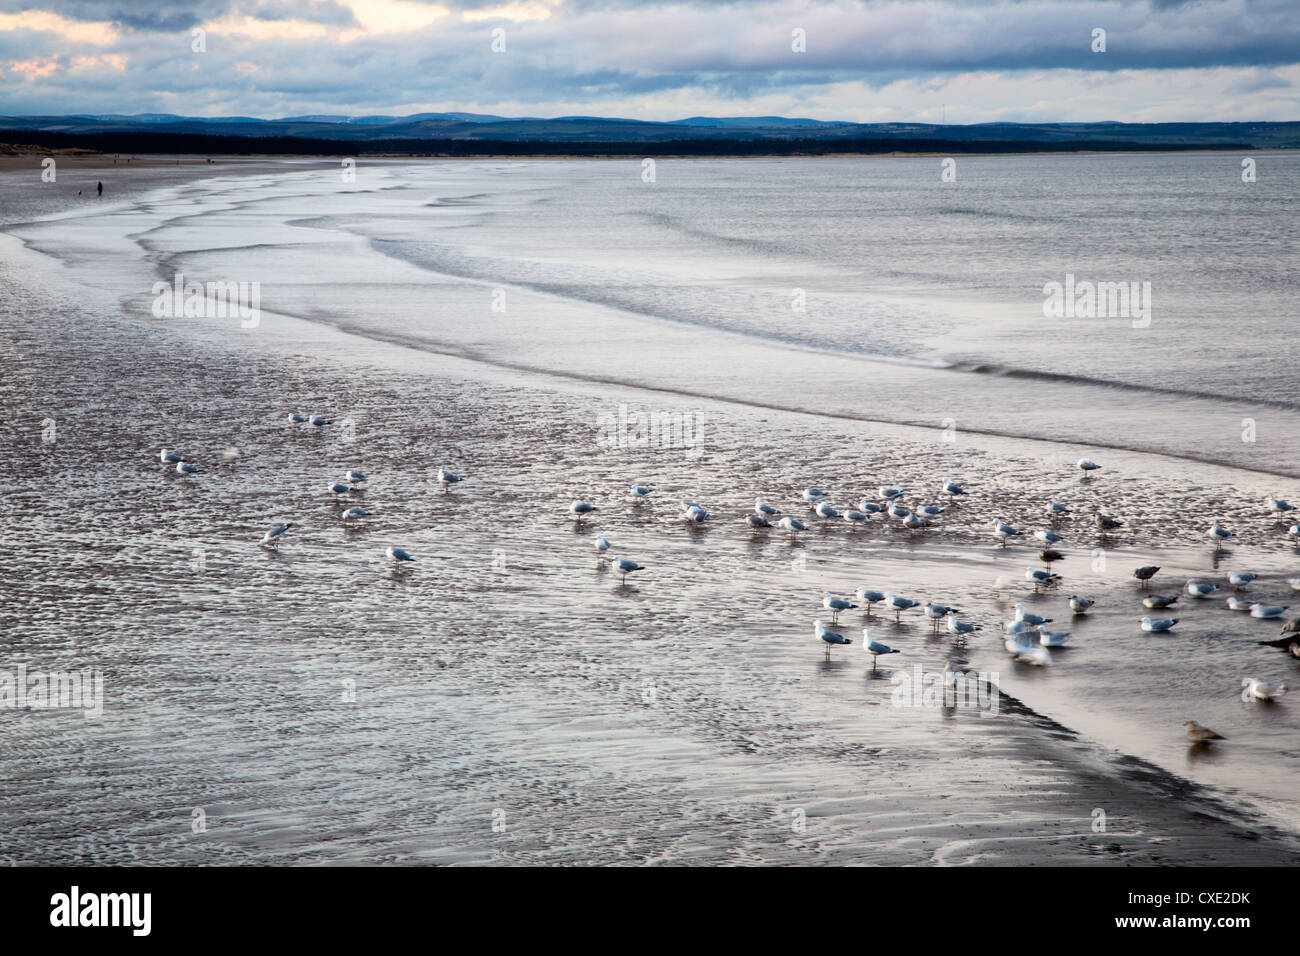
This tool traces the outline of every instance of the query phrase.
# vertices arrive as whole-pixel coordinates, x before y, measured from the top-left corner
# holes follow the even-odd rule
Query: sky
[[[400,115],[451,110],[513,116],[590,115],[665,121],[695,116],[782,116],[860,122],[1024,122],[1300,120],[1300,0],[808,0],[740,3],[682,0],[202,0],[0,0],[0,115],[171,113],[192,116]]]

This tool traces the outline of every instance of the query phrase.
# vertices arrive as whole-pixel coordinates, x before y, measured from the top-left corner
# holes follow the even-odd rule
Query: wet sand
[[[1031,559],[1000,553],[979,530],[994,511],[1018,521],[1059,485],[1177,543],[1174,515],[1221,499],[1223,486],[1202,486],[1173,502],[1154,496],[1152,480],[1134,475],[1045,479],[1042,463],[944,443],[923,432],[769,414],[719,403],[653,407],[705,415],[703,451],[600,447],[594,423],[635,390],[578,391],[448,358],[365,352],[335,363],[320,354],[346,337],[296,356],[190,339],[177,328],[66,309],[35,319],[3,310],[6,544],[22,561],[3,619],[7,662],[104,667],[108,702],[98,722],[60,711],[3,714],[4,863],[385,863],[1286,865],[1295,861],[1296,838],[1210,789],[1083,736],[1003,696],[998,716],[890,704],[891,672],[998,654],[993,573]],[[983,494],[959,505],[935,548],[889,529],[820,528],[793,544],[779,531],[750,533],[739,521],[756,490],[789,508],[803,484],[869,489],[889,478],[909,484],[977,469]],[[971,607],[988,628],[967,646],[928,636],[927,624],[879,625],[884,639],[905,650],[870,675],[855,610],[843,619],[856,644],[826,661],[810,629],[823,585],[839,592],[856,583],[893,586]],[[342,530],[327,484],[351,466],[373,475],[362,502],[377,513],[361,530]],[[593,559],[596,532],[649,567],[623,587]],[[182,480],[157,464],[162,444],[199,459],[206,473]],[[264,529],[284,518],[299,522],[277,555],[255,547]],[[678,497],[705,501],[716,519],[694,530],[677,518]],[[287,411],[329,413],[343,426],[321,432],[284,423]],[[596,521],[577,529],[563,511],[575,495],[601,502]],[[395,576],[381,558],[388,543],[418,555],[411,572]],[[444,496],[433,472],[445,462],[468,478]],[[650,503],[632,506],[624,490],[635,479],[656,486]],[[57,440],[42,442],[43,419],[57,421]],[[231,467],[217,457],[229,445],[243,453]],[[1137,544],[1127,528],[1115,546]]]

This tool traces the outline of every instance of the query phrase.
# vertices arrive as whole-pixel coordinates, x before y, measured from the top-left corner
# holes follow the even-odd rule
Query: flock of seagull
[[[831,627],[819,619],[813,621],[814,636],[823,642],[827,659],[835,646],[851,645],[854,641],[834,629],[841,613],[862,607],[868,621],[874,604],[892,610],[898,623],[903,613],[919,607],[935,633],[943,624],[953,636],[964,638],[981,630],[983,626],[959,619],[960,610],[931,601],[923,602],[892,593],[859,588],[853,593],[859,603],[824,592],[822,605],[831,615]],[[913,511],[899,502],[906,490],[897,484],[878,488],[878,502],[863,497],[854,508],[841,511],[831,505],[828,492],[812,486],[800,493],[810,510],[820,519],[840,519],[856,527],[891,517],[913,532],[924,530],[949,509],[936,505],[918,505]],[[1072,639],[1069,632],[1048,629],[1053,620],[1029,612],[1018,602],[1013,618],[1003,624],[1004,645],[1015,660],[1040,667],[1051,663],[1050,649],[1064,646]],[[1061,576],[1049,568],[1065,556],[1053,547],[1065,538],[1052,527],[1031,532],[1041,547],[1039,558],[1047,568],[1026,567],[1025,578],[1037,592],[1060,584]],[[1288,608],[1251,601],[1238,593],[1258,576],[1251,572],[1232,572],[1227,575],[1227,607],[1259,619],[1280,619]],[[794,535],[811,530],[808,524],[759,498],[743,520],[750,529],[780,528]],[[1253,677],[1244,680],[1245,693],[1256,701],[1273,701],[1287,692],[1286,684]],[[644,565],[609,553],[613,545],[602,536],[595,538],[598,555],[621,573],[624,584],[629,573],[646,569]],[[871,654],[873,671],[879,657],[902,652],[876,639],[868,626],[863,628],[864,649]],[[1300,621],[1299,617],[1285,625],[1282,642],[1263,642],[1283,646],[1295,657],[1300,659]],[[1190,579],[1184,587],[1187,598],[1201,600],[1222,593],[1221,585]],[[1187,735],[1197,746],[1225,738],[1189,719],[1184,725]],[[1009,539],[1025,536],[1023,531],[996,517],[992,523],[992,535],[1006,548]],[[1146,633],[1168,633],[1180,619],[1141,617],[1137,625]],[[707,507],[686,499],[682,504],[684,520],[698,525],[711,519]],[[580,524],[600,508],[591,502],[575,499],[568,509],[574,520]],[[1142,602],[1149,611],[1168,608],[1180,599],[1179,595],[1148,594]],[[1218,550],[1236,534],[1216,520],[1206,533]],[[1097,511],[1092,518],[1098,530],[1106,534],[1123,526],[1125,522]],[[969,493],[959,484],[946,476],[939,487],[950,503]],[[1074,616],[1085,615],[1096,602],[1091,598],[1071,594],[1068,605]],[[1067,505],[1050,500],[1045,508],[1053,525],[1073,513]],[[1141,588],[1146,588],[1161,568],[1148,564],[1132,571]],[[1272,514],[1281,515],[1298,509],[1283,499],[1270,498],[1267,503]],[[1086,478],[1103,467],[1086,457],[1076,464]],[[631,487],[632,500],[646,499],[653,490],[644,484]],[[1286,533],[1300,540],[1300,524],[1295,524]],[[1300,591],[1300,577],[1288,581],[1293,590]]]
[[[900,504],[906,489],[896,484],[878,488],[879,502],[863,497],[855,508],[839,511],[830,504],[828,493],[816,487],[805,488],[800,495],[817,517],[827,520],[840,519],[855,527],[891,518],[913,533],[924,530],[949,509],[936,505],[918,505],[913,511]],[[959,609],[928,601],[924,603],[894,593],[858,588],[854,594],[859,604],[824,591],[822,605],[830,614],[832,627],[839,624],[839,614],[862,607],[868,621],[874,604],[893,611],[898,623],[903,613],[919,607],[937,635],[940,625],[961,640],[983,629],[981,625],[958,619]],[[1012,619],[1003,624],[1005,649],[1017,661],[1043,667],[1051,662],[1050,649],[1064,647],[1070,640],[1070,632],[1049,630],[1052,620],[1027,611],[1023,603],[1016,603]],[[1049,567],[1065,556],[1053,547],[1065,538],[1052,527],[1033,531],[1031,536],[1042,546],[1038,556],[1046,568],[1026,567],[1025,578],[1037,592],[1060,584],[1062,578]],[[1280,619],[1289,607],[1266,605],[1243,598],[1240,594],[1258,575],[1237,570],[1226,575],[1228,609],[1259,619]],[[759,498],[743,520],[750,529],[781,528],[793,536],[811,530],[808,524]],[[629,574],[647,569],[643,564],[611,553],[613,546],[604,536],[595,537],[597,556],[618,572],[624,585]],[[1246,696],[1269,703],[1287,692],[1286,684],[1253,677],[1242,680]],[[1261,642],[1282,648],[1300,660],[1300,616],[1286,623],[1280,640]],[[348,469],[341,480],[329,484],[329,490],[346,501],[368,480],[363,472]],[[815,637],[824,643],[827,660],[834,646],[852,645],[852,640],[817,619],[813,623]],[[159,459],[186,479],[203,470],[175,452],[162,448]],[[1187,598],[1201,600],[1223,593],[1220,584],[1188,579],[1183,590]],[[872,637],[869,625],[863,628],[865,650],[872,655],[873,672],[879,657],[902,652]],[[1184,725],[1188,737],[1199,746],[1224,737],[1190,719]],[[707,507],[684,499],[682,517],[691,524],[701,524],[712,519]],[[1180,619],[1142,617],[1138,623],[1144,633],[1168,633]],[[1000,518],[993,519],[991,532],[1005,549],[1009,540],[1025,534]],[[287,521],[266,531],[259,545],[274,550],[295,525]],[[568,512],[579,525],[600,509],[590,501],[574,500]],[[1180,595],[1147,594],[1142,603],[1149,611],[1168,608],[1180,599]],[[1236,534],[1216,520],[1206,533],[1219,549]],[[968,491],[946,476],[939,487],[951,506]],[[1092,519],[1103,534],[1121,528],[1125,522],[1096,511]],[[1069,607],[1074,616],[1085,615],[1096,601],[1079,595],[1070,595]],[[1073,513],[1066,505],[1050,500],[1045,508],[1053,525]],[[1133,576],[1144,590],[1161,568],[1151,565],[1135,568]],[[437,479],[445,493],[464,479],[445,468],[438,468]],[[320,416],[288,415],[289,422],[323,428],[333,422]],[[384,555],[397,566],[416,559],[401,547],[389,546]],[[356,505],[345,508],[339,516],[346,524],[372,515]],[[1268,499],[1270,512],[1279,516],[1299,509],[1283,499]],[[652,495],[652,487],[636,483],[629,489],[633,502],[640,502]],[[1103,466],[1085,458],[1076,463],[1086,479]],[[1287,528],[1287,534],[1300,540],[1299,522]],[[1293,590],[1300,591],[1299,577],[1287,580]]]

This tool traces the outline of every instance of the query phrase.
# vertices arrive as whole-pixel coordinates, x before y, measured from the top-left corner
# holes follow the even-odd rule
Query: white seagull
[[[349,521],[364,517],[371,516],[372,513],[360,507],[352,507],[345,510],[341,515],[342,520]]]
[[[1216,520],[1212,526],[1207,532],[1207,536],[1216,542],[1216,550],[1221,549],[1223,541],[1231,538],[1236,537],[1236,533],[1221,526],[1220,522]]]
[[[643,570],[645,566],[631,560],[614,556],[610,556],[611,563],[620,573],[622,577],[622,583],[625,584],[627,574],[640,570]]]
[[[884,593],[859,587],[854,593],[860,601],[862,601],[866,608],[866,617],[870,619],[871,609],[871,605],[884,601],[886,596]]]
[[[818,516],[825,518],[833,518],[842,517],[841,513],[833,507],[827,502],[821,501],[815,506],[815,511]]]
[[[1243,685],[1245,689],[1245,693],[1257,700],[1266,701],[1271,701],[1287,692],[1287,687],[1285,683],[1267,681],[1252,677],[1244,680]]]
[[[1040,625],[1037,629],[1039,633],[1041,645],[1045,647],[1060,647],[1065,645],[1070,639],[1070,634],[1067,632],[1061,632],[1053,633],[1048,631],[1045,625]]]
[[[901,651],[881,642],[877,641],[871,637],[869,628],[864,628],[864,650],[873,655],[873,671],[875,670],[877,657],[881,655],[885,655],[901,653]]]
[[[761,496],[755,499],[754,512],[769,517],[773,517],[783,514],[780,510],[766,503]]]
[[[400,548],[390,546],[386,550],[386,556],[392,561],[398,563],[416,560],[408,552]]]
[[[446,494],[449,490],[450,486],[463,480],[463,478],[453,473],[444,467],[440,467],[437,474],[437,479],[443,488]]]
[[[828,591],[824,592],[823,606],[832,612],[832,624],[838,623],[838,614],[842,611],[855,608],[859,606],[848,601],[836,598]]]
[[[884,603],[896,612],[896,621],[901,620],[901,612],[915,607],[919,606],[920,602],[896,595],[890,592],[886,592]]]
[[[1102,466],[1087,458],[1081,458],[1077,463],[1077,467],[1087,473],[1092,471],[1099,470]]]
[[[826,492],[820,489],[813,487],[803,489],[802,496],[806,502],[808,502],[810,507],[816,502],[828,496]]]
[[[826,644],[826,657],[829,658],[831,647],[835,645],[849,645],[853,642],[846,637],[828,628],[819,620],[814,620],[815,635]]]
[[[261,541],[259,546],[266,547],[277,547],[283,537],[293,526],[293,522],[288,522],[277,526],[267,531]]]
[[[941,488],[942,492],[954,497],[957,496],[966,495],[967,493],[962,486],[948,478],[944,478]]]
[[[994,535],[1000,538],[1002,543],[1002,547],[1006,547],[1006,541],[1008,537],[1021,535],[1023,533],[1000,519],[995,519],[993,523]]]
[[[164,447],[160,453],[160,461],[164,464],[174,464],[182,462],[185,460],[183,456],[170,451]]]
[[[790,533],[807,531],[809,527],[797,519],[789,516],[786,516],[781,518],[777,524],[781,528],[791,532]]]
[[[1153,620],[1148,616],[1144,616],[1140,621],[1142,631],[1153,633],[1166,632],[1170,630],[1177,624],[1179,619],[1161,619]]]
[[[176,468],[177,473],[187,476],[198,473],[202,470],[197,466],[196,466],[183,461],[177,463]]]
[[[1220,590],[1218,586],[1199,582],[1190,579],[1186,584],[1185,589],[1188,596],[1193,598],[1200,599],[1206,598]]]
[[[587,515],[597,510],[597,506],[581,500],[574,500],[569,508],[570,512],[574,515],[576,522],[581,523]]]
[[[1015,615],[1014,620],[1018,622],[1023,622],[1035,627],[1047,623],[1051,623],[1053,619],[1040,616],[1026,611],[1023,603],[1018,603],[1014,605]]]
[[[1071,595],[1069,602],[1072,611],[1076,614],[1085,614],[1096,602],[1092,599],[1075,595]]]
[[[1255,604],[1251,610],[1251,617],[1258,619],[1275,619],[1281,617],[1284,612],[1288,609],[1288,606],[1268,606],[1261,604]]]

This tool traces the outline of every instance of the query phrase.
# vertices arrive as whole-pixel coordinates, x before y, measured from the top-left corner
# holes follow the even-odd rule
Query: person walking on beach
[[[97,183],[98,196],[102,197],[103,191],[103,186],[102,181]]]

